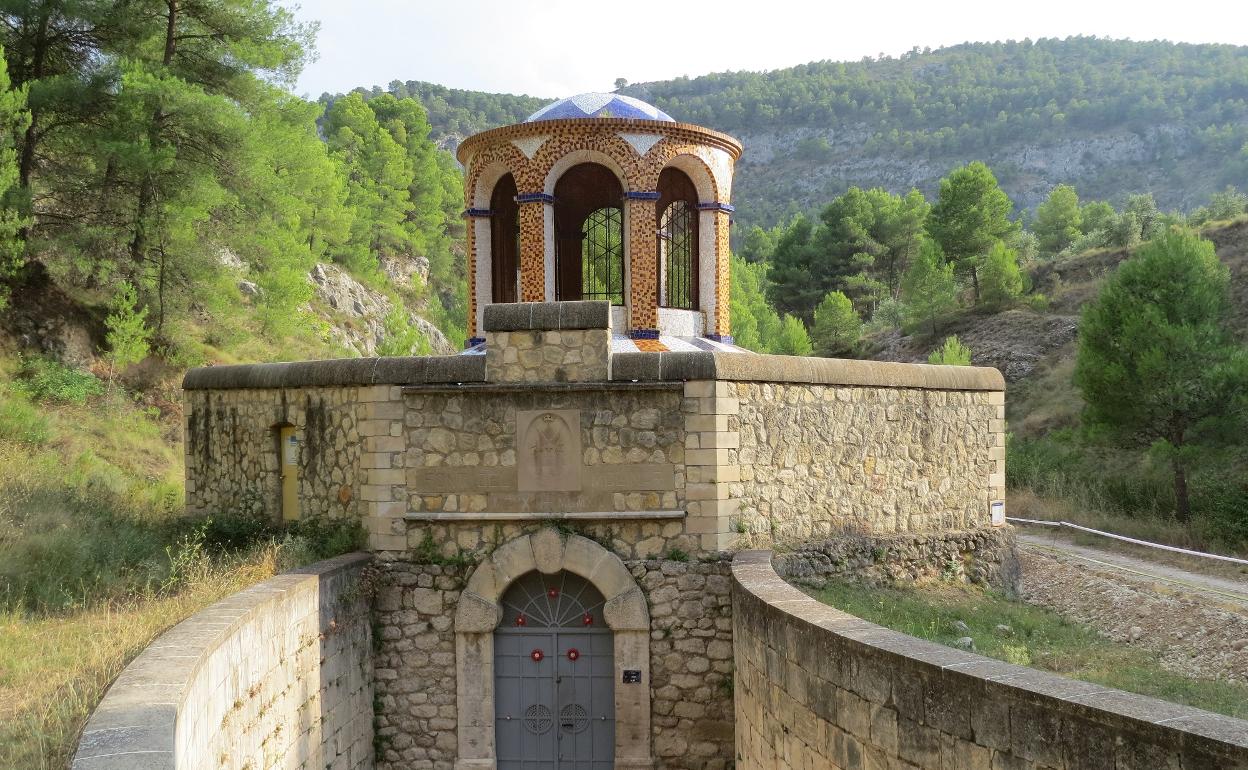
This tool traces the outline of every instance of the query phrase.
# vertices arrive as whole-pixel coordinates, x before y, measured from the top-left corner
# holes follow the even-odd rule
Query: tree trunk
[[[978,304],[980,297],[980,293],[976,266],[973,263],[970,267],[973,289],[973,294],[974,302]]]
[[[30,109],[30,122],[25,132],[19,164],[19,182],[21,187],[28,189],[33,171],[36,144],[38,139],[38,131],[37,127],[39,115],[37,109]],[[47,33],[49,22],[49,12],[45,6],[41,15],[33,51],[31,69],[29,81],[36,81],[44,77],[47,43]]]
[[[1176,501],[1176,514],[1179,522],[1186,527],[1190,525],[1191,517],[1191,508],[1186,469],[1184,463],[1177,456],[1171,461],[1174,474],[1174,490]]]
[[[131,245],[131,259],[137,262],[142,259],[146,251],[147,243],[146,220],[154,195],[154,182],[150,172],[145,174],[140,185],[134,234]],[[178,0],[165,0],[168,11],[165,42],[162,63],[167,68],[174,58],[176,42],[175,36],[178,10]],[[153,150],[159,145],[160,123],[165,119],[159,106],[154,110],[149,136],[149,148]]]

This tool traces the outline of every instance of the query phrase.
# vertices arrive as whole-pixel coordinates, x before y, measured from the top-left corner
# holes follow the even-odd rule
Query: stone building
[[[462,355],[209,367],[186,375],[187,499],[190,511],[281,510],[284,517],[355,517],[364,523],[375,558],[375,766],[386,768],[724,768],[734,764],[731,552],[745,546],[791,546],[845,534],[955,538],[985,530],[1004,491],[1004,383],[997,370],[758,355],[733,346],[728,308],[728,239],[732,167],[742,147],[727,135],[677,122],[645,103],[615,95],[586,94],[552,104],[521,124],[485,132],[464,141],[472,338]]]

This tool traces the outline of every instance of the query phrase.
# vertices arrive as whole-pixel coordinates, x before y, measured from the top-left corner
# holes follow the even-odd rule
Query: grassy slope
[[[810,592],[818,599],[851,614],[907,634],[952,646],[955,640],[966,635],[974,639],[978,651],[990,657],[1120,689],[1173,701],[1236,717],[1248,719],[1248,685],[1189,678],[1161,668],[1150,651],[1108,641],[1086,627],[1074,624],[1053,612],[972,588],[952,585],[929,586],[922,588],[868,588],[857,584],[834,582],[824,589]],[[969,627],[965,632],[953,626],[959,619]]]

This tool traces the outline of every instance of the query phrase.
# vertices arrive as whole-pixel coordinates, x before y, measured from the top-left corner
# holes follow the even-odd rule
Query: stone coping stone
[[[322,582],[348,570],[360,568],[373,559],[372,553],[352,553],[308,565],[273,577],[242,590],[192,615],[157,638],[122,671],[91,715],[80,737],[71,770],[173,770],[177,767],[176,746],[177,721],[191,685],[212,651],[227,641],[252,617],[266,606],[291,598],[298,592],[316,590]]]
[[[637,381],[706,380],[836,385],[972,391],[1005,391],[1005,381],[996,368],[921,364],[759,354],[700,352],[622,353],[612,356],[612,379]]]
[[[847,653],[877,658],[881,665],[913,681],[944,682],[951,688],[974,693],[978,700],[1024,703],[1064,719],[1084,720],[1132,735],[1147,735],[1153,742],[1201,757],[1216,758],[1220,763],[1208,767],[1248,767],[1248,722],[1191,707],[1008,663],[914,637],[859,619],[809,596],[782,579],[772,567],[772,551],[739,551],[733,559],[732,570],[735,586],[748,599],[768,606],[774,619],[796,629],[839,638]],[[928,693],[924,700],[940,699],[940,693]],[[909,716],[917,722],[925,721],[920,714]]]
[[[617,353],[611,356],[611,382],[655,383],[709,380],[972,391],[1004,391],[1006,383],[996,368],[935,365],[740,353],[697,352]],[[449,385],[485,383],[485,355],[454,355],[347,359],[203,367],[189,370],[183,380],[183,390],[210,390],[387,385]],[[486,307],[487,315],[496,308],[516,316],[517,324],[523,307],[543,308],[546,320],[528,320],[523,323],[565,323],[558,317],[550,322],[549,309],[562,311],[569,306],[597,306],[607,316],[611,307],[605,302],[566,303],[512,303]],[[522,383],[523,390],[541,390],[557,387],[556,383]],[[575,314],[599,311],[566,310],[575,316],[571,322],[582,323]],[[502,388],[507,384],[497,383],[489,387]],[[563,326],[549,328],[588,328]]]
[[[491,304],[484,307],[483,326],[484,332],[500,332],[542,330],[568,330],[609,329],[611,324],[611,304],[607,301],[565,301],[561,302],[532,302]]]
[[[403,517],[409,521],[456,522],[518,521],[634,521],[684,519],[688,513],[682,509],[669,510],[619,511],[598,511],[537,513],[529,511],[497,512],[409,512]]]
[[[443,356],[380,357],[202,367],[188,370],[181,386],[186,390],[264,389],[298,387],[336,387],[399,384],[481,382],[485,381],[485,356],[452,355]]]

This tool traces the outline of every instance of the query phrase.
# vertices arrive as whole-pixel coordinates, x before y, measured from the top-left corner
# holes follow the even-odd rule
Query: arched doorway
[[[556,299],[560,301],[593,300],[607,300],[616,305],[624,304],[625,270],[623,212],[623,187],[618,177],[608,168],[596,163],[581,163],[571,168],[559,178],[555,186],[554,222],[556,233],[555,265],[556,269]]]
[[[615,729],[613,639],[602,615],[606,599],[588,580],[564,570],[548,576],[534,570],[513,583],[502,597],[503,618],[495,634],[494,656],[497,759],[497,770],[518,770],[574,768],[589,770],[613,768],[615,750]]]
[[[699,262],[698,193],[694,184],[684,172],[671,166],[661,171],[658,184],[659,244],[658,265],[659,287],[659,305],[663,307],[696,311],[699,307]]]
[[[492,193],[490,205],[491,243],[491,279],[492,301],[496,303],[518,302],[519,266],[519,207],[515,200],[517,189],[513,174],[507,173],[497,182]]]
[[[585,579],[605,600],[601,608],[602,624],[610,630],[600,638],[610,642],[613,683],[614,747],[613,764],[593,763],[594,769],[639,770],[655,766],[652,751],[650,669],[650,635],[652,630],[646,598],[621,559],[593,540],[577,535],[564,535],[551,527],[504,542],[475,568],[459,598],[455,618],[459,770],[498,770],[496,727],[498,719],[495,643],[501,628],[508,628],[504,600],[516,582],[531,577],[535,571],[549,580],[564,572]],[[531,655],[533,647],[520,650]],[[556,653],[568,654],[566,647]],[[531,767],[551,767],[550,763]]]

